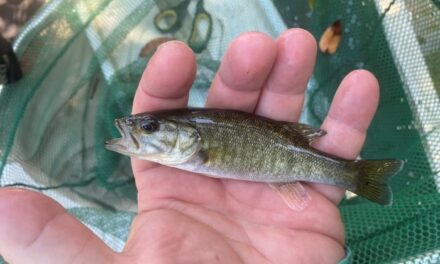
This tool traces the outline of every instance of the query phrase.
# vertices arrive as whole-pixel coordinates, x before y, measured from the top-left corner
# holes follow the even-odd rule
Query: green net
[[[336,89],[343,77],[353,69],[367,69],[375,74],[381,86],[381,97],[378,112],[369,131],[366,144],[361,154],[363,158],[399,158],[406,161],[405,167],[392,181],[394,204],[390,207],[379,206],[358,197],[343,200],[340,207],[347,233],[347,245],[352,249],[354,263],[404,262],[409,263],[438,263],[440,259],[440,197],[439,193],[440,139],[438,128],[440,116],[440,69],[435,66],[440,65],[440,2],[430,0],[266,1],[166,1],[138,0],[120,1],[98,0],[94,1],[54,0],[43,6],[15,40],[14,47],[20,60],[24,76],[21,82],[0,87],[0,185],[31,186],[56,199],[114,249],[119,251],[123,248],[136,207],[136,193],[128,158],[105,150],[103,141],[118,135],[113,125],[113,119],[128,114],[138,81],[156,45],[165,37],[186,41],[197,54],[197,77],[190,94],[190,106],[202,106],[209,86],[227,46],[240,33],[252,30],[265,32],[274,37],[289,27],[301,27],[310,30],[318,40],[326,28],[336,21],[342,24],[342,40],[335,54],[318,53],[317,64],[309,85],[303,121],[317,126],[323,120]],[[159,18],[158,13],[175,7],[180,19],[176,27],[170,26],[172,17]]]

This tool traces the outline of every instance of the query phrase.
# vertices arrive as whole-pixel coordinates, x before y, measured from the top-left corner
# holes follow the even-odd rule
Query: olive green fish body
[[[226,115],[223,110],[218,112],[215,111],[197,114],[197,118],[191,118],[191,114],[187,116],[183,115],[173,118],[184,120],[191,123],[199,133],[202,140],[200,149],[195,157],[185,163],[176,165],[176,167],[217,177],[263,182],[271,182],[282,183],[296,181],[306,181],[340,185],[351,189],[355,174],[352,166],[347,166],[347,161],[326,156],[309,146],[309,141],[305,136],[300,134],[300,127],[296,124],[291,124],[283,122],[276,122],[243,113],[230,112]]]
[[[179,109],[140,114],[117,120],[116,124],[123,135],[122,139],[110,141],[106,146],[111,150],[185,170],[204,174],[213,177],[272,183],[287,183],[299,181],[316,182],[340,186],[380,203],[387,204],[391,202],[392,195],[387,183],[388,178],[400,169],[402,162],[398,160],[352,161],[341,159],[321,152],[311,147],[310,142],[319,137],[325,135],[324,131],[301,124],[277,121],[243,112],[231,110],[207,109]]]

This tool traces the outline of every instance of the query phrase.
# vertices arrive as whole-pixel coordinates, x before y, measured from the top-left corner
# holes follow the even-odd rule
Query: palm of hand
[[[344,257],[344,240],[342,223],[336,205],[342,197],[343,191],[335,187],[316,184],[307,184],[307,189],[312,198],[309,206],[302,211],[295,211],[288,208],[274,191],[267,184],[214,179],[132,158],[132,166],[138,190],[138,214],[135,219],[124,251],[120,253],[113,252],[89,230],[54,201],[37,193],[11,189],[0,190],[0,254],[13,263],[66,263],[70,262],[99,263],[135,263],[139,262],[158,263],[215,262],[236,263],[334,263]],[[207,107],[232,108],[252,112],[279,120],[297,121],[302,108],[306,83],[312,71],[316,52],[316,42],[307,32],[297,29],[284,32],[275,42],[261,33],[248,33],[235,40],[230,47],[209,92]],[[355,158],[363,145],[366,130],[375,112],[378,100],[378,85],[374,77],[366,71],[356,71],[349,74],[342,82],[334,99],[329,113],[322,126],[329,133],[315,144],[316,148],[349,159]],[[170,42],[160,48],[152,58],[142,78],[134,100],[133,112],[185,107],[188,99],[188,91],[194,79],[195,71],[195,56],[183,43]]]
[[[139,191],[140,213],[136,218],[130,239],[131,243],[127,244],[126,250],[143,259],[157,260],[153,263],[185,263],[195,259],[203,263],[273,263],[331,263],[341,259],[344,253],[342,224],[336,206],[317,192],[312,193],[313,203],[303,211],[295,211],[288,208],[277,194],[266,184],[214,179],[162,166],[155,166],[141,173],[137,177],[147,178],[145,192]]]

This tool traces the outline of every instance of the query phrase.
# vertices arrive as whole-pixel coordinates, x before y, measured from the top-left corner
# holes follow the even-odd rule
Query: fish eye
[[[154,120],[148,119],[149,120],[144,120],[141,124],[142,129],[147,132],[151,133],[155,131],[158,127],[158,123]]]

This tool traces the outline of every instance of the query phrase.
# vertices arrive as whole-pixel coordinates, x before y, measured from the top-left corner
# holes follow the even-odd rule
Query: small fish
[[[115,120],[115,124],[123,138],[109,140],[105,143],[108,150],[192,172],[200,173],[212,177],[269,183],[282,197],[289,207],[296,209],[303,209],[310,199],[305,188],[301,186],[300,181],[337,185],[377,203],[386,205],[392,203],[392,192],[387,182],[390,177],[401,169],[403,162],[399,160],[346,160],[315,150],[309,143],[327,133],[323,130],[310,127],[303,124],[271,120],[267,118],[235,110],[192,108],[160,111],[133,115]]]

